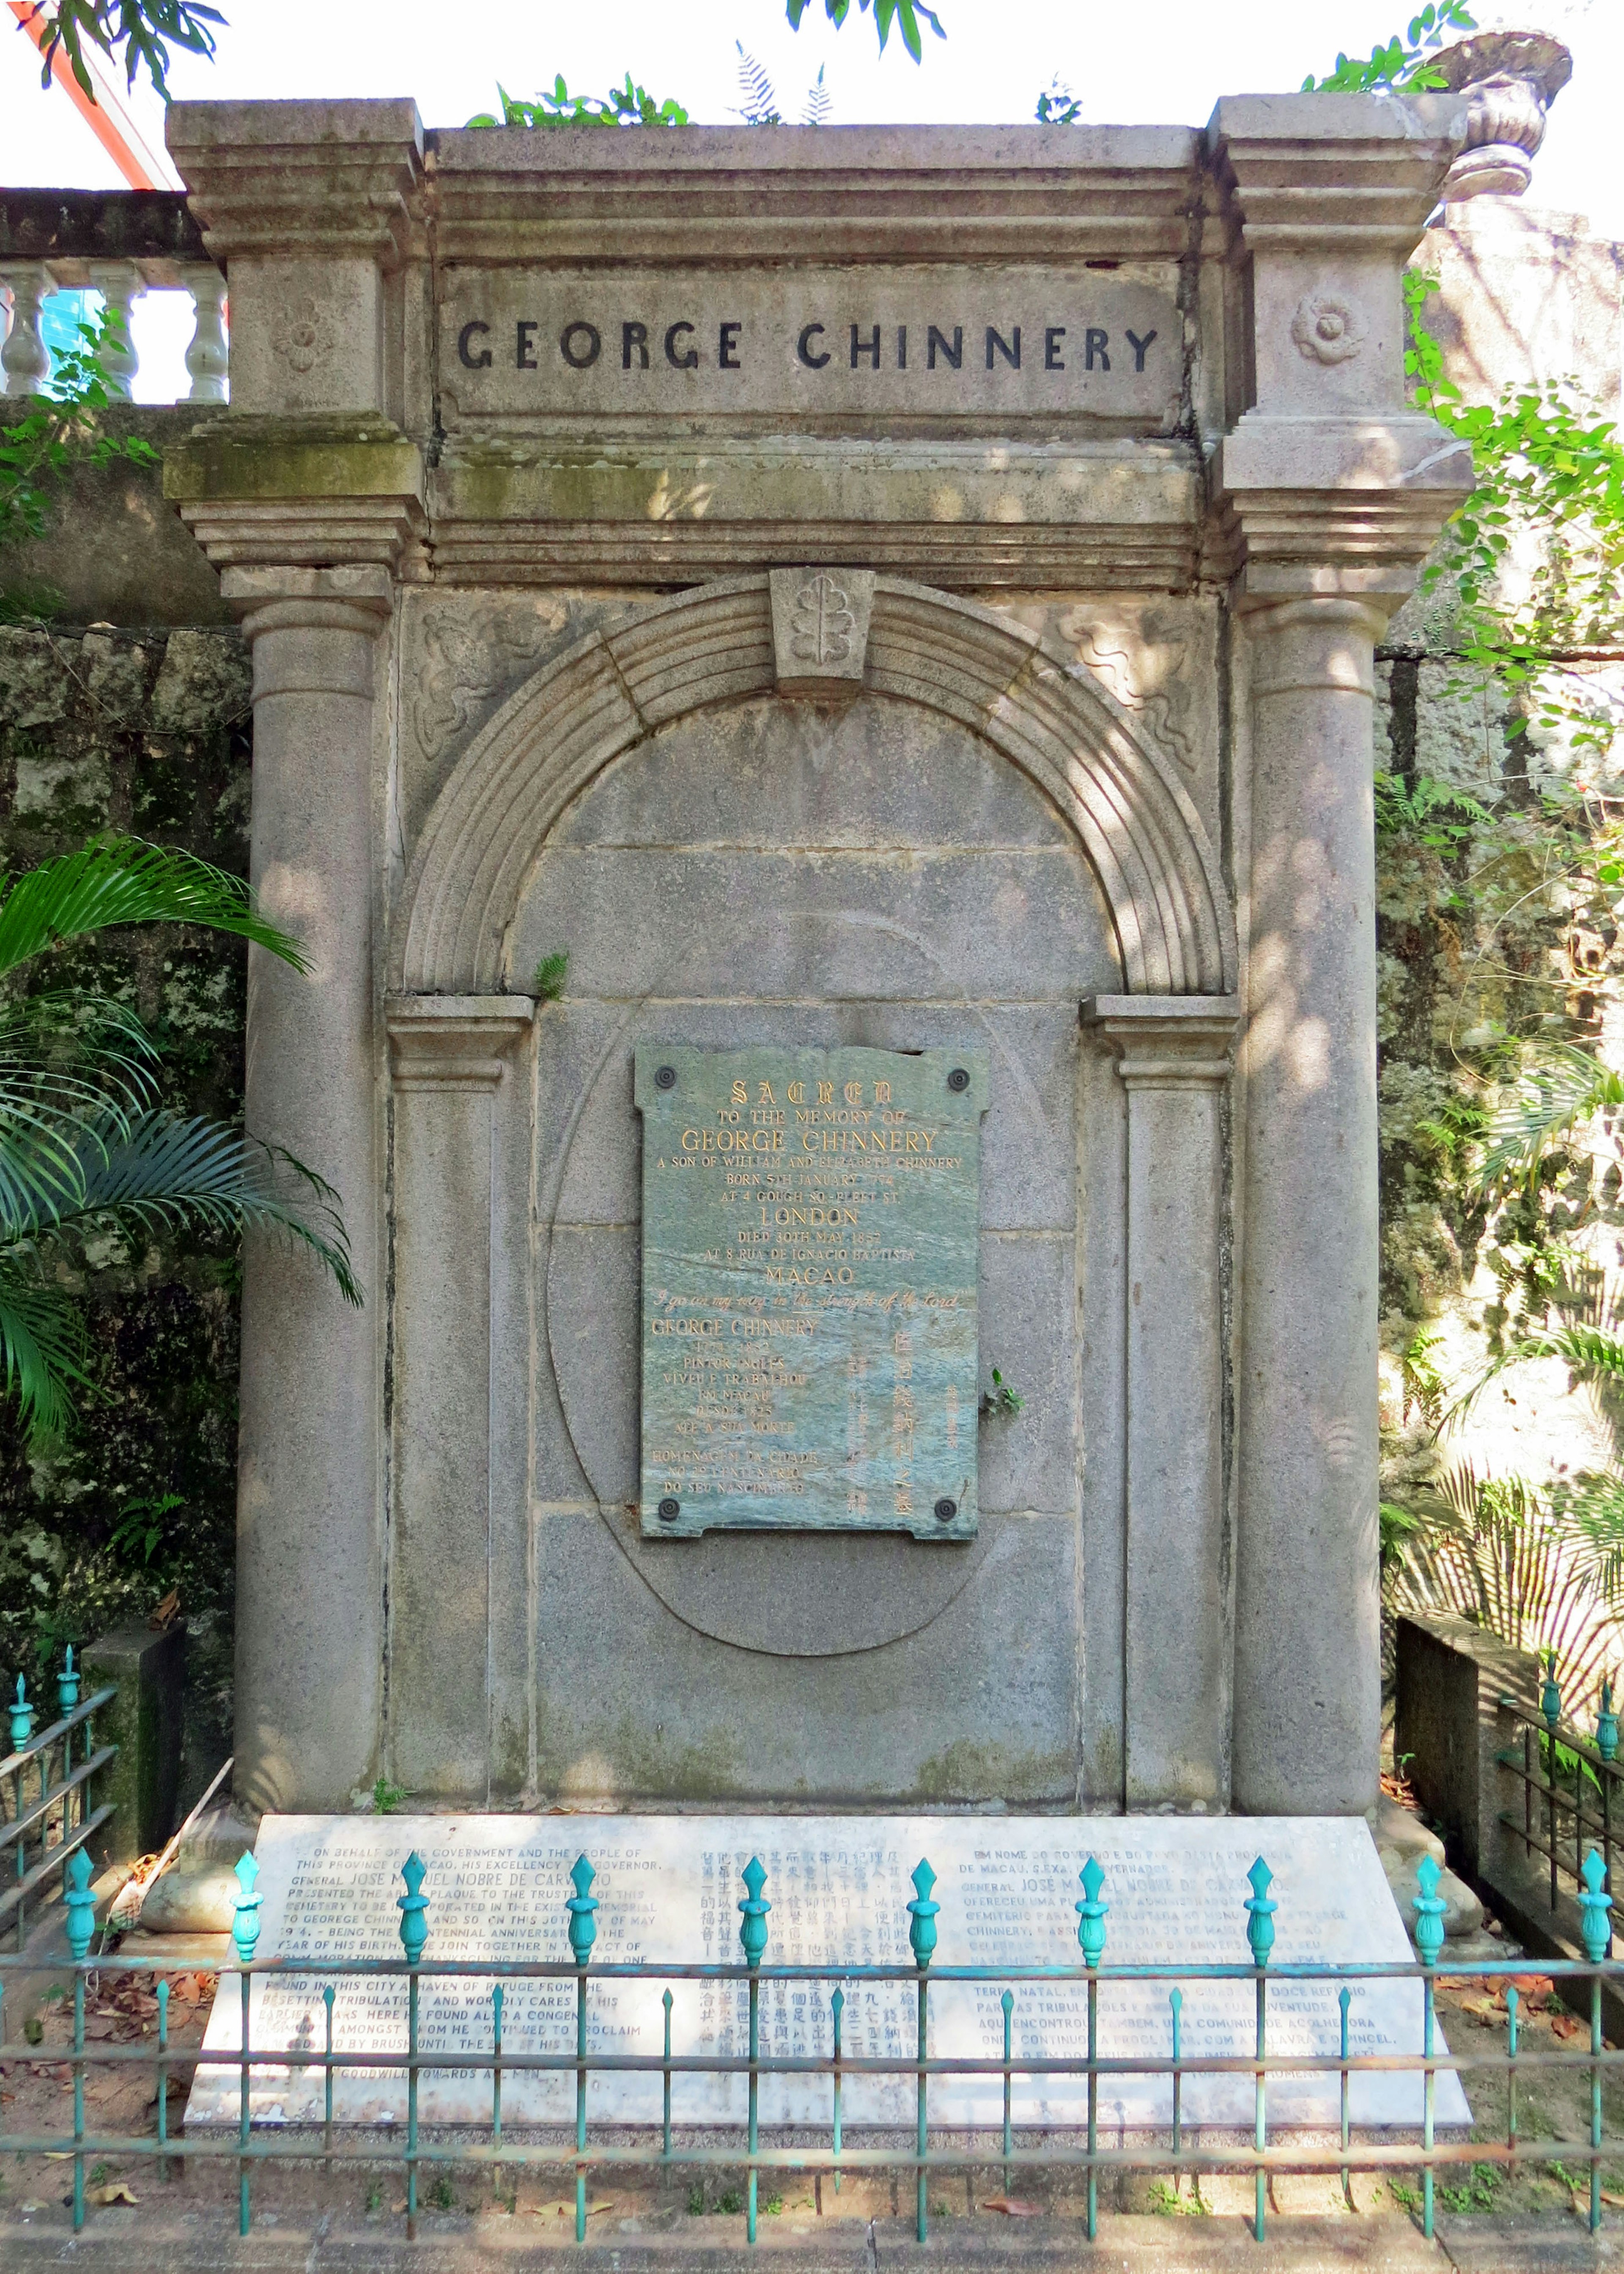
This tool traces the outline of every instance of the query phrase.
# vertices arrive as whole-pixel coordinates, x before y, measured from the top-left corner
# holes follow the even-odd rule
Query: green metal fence
[[[70,1645],[56,1683],[58,1718],[37,1731],[38,1709],[27,1698],[25,1677],[19,1675],[8,1713],[11,1751],[0,1761],[0,1851],[11,1850],[11,1884],[0,1891],[0,1932],[10,1924],[19,1953],[25,1948],[30,1906],[38,1912],[65,1890],[64,1868],[114,1812],[111,1804],[94,1805],[92,1781],[117,1758],[117,1746],[96,1746],[93,1717],[117,1694],[110,1685],[80,1701],[81,1678]]]
[[[431,1901],[420,1857],[406,1858],[399,1901],[402,1959],[312,1966],[309,1961],[256,1961],[260,1901],[254,1857],[243,1856],[233,1935],[240,1971],[219,1993],[241,1999],[241,2038],[229,2048],[177,2049],[169,2039],[167,1962],[149,1958],[89,1960],[94,1918],[87,1856],[79,1849],[68,1866],[67,1935],[72,1958],[71,2132],[0,2131],[0,2152],[71,2157],[74,2226],[83,2224],[86,2159],[227,2159],[238,2168],[240,2231],[251,2231],[254,2168],[289,2163],[403,2167],[408,2236],[416,2234],[422,2172],[454,2165],[573,2170],[577,2241],[585,2239],[590,2172],[746,2170],[746,2238],[756,2241],[761,2173],[914,2173],[918,2238],[928,2236],[929,2175],[948,2168],[1042,2169],[1086,2180],[1086,2233],[1096,2235],[1100,2179],[1121,2173],[1252,2173],[1254,2236],[1264,2239],[1269,2174],[1421,2171],[1424,2226],[1432,2233],[1435,2173],[1462,2164],[1515,2165],[1564,2156],[1590,2168],[1590,2225],[1601,2224],[1603,2165],[1624,2157],[1624,2138],[1605,2133],[1603,2085],[1624,2060],[1602,2040],[1602,1984],[1624,1973],[1608,1962],[1611,1902],[1598,1852],[1583,1859],[1579,1894],[1587,1962],[1548,1966],[1550,1976],[1590,1980],[1590,2042],[1568,2052],[1521,2044],[1514,1962],[1472,1965],[1473,1973],[1507,1980],[1505,2047],[1472,2053],[1440,2052],[1434,2003],[1444,1909],[1432,1859],[1421,1864],[1413,1963],[1275,1964],[1275,1899],[1264,1860],[1253,1864],[1244,1907],[1252,1964],[1108,1965],[1105,1875],[1091,1857],[1080,1876],[1079,1966],[934,1967],[939,1906],[929,1862],[916,1868],[908,1914],[913,1965],[781,1966],[770,1962],[765,1871],[752,1858],[740,1901],[741,1963],[592,1963],[598,1906],[588,1858],[575,1863],[564,1923],[570,1956],[553,1962],[435,1962],[429,1954]],[[489,2126],[452,2141],[427,2136],[419,2118],[419,2080],[448,2066],[445,2050],[423,2044],[424,1987],[448,1978],[491,1983],[489,2052],[457,2051],[450,2066],[490,2076]],[[285,2073],[290,2048],[252,2044],[252,1984],[295,1978],[322,1983],[326,2042],[297,2048],[297,2067],[322,2079],[325,2120],[302,2128],[256,2126],[251,2104],[255,2065]],[[932,1989],[965,1983],[1001,1987],[1002,2057],[945,2058],[929,2052]],[[842,2007],[854,1988],[898,1981],[914,1985],[918,2033],[913,2054],[848,2056],[842,2048]],[[673,1984],[743,1984],[749,2014],[746,2051],[673,2052]],[[616,2054],[589,2047],[593,1994],[626,1981],[664,1985],[664,2054]],[[365,2052],[335,2042],[335,1986],[354,1977],[404,1981],[404,2049]],[[108,1972],[155,1976],[158,2024],[151,2046],[92,2042],[86,2032],[86,1984]],[[1086,2003],[1086,2054],[1071,2059],[1017,2053],[1011,2024],[1023,1996],[1057,1982],[1079,1986]],[[1123,2059],[1100,2051],[1100,2001],[1114,1984],[1168,1984],[1167,2053]],[[1421,2051],[1371,2056],[1353,2051],[1349,2017],[1363,1990],[1397,1980],[1420,1984]],[[503,2046],[504,1987],[546,1978],[575,1983],[574,2040],[523,2053]],[[811,2057],[773,2055],[762,2048],[762,1989],[773,1982],[797,1983],[829,1999],[831,2050]],[[573,2138],[515,2140],[503,2132],[503,2080],[534,2071],[575,2076]],[[748,2120],[729,2141],[685,2139],[673,2127],[673,2080],[695,2074],[746,2078]],[[1335,1992],[1341,2039],[1335,2052],[1289,2056],[1269,2051],[1270,1994],[1304,1982]],[[1185,2053],[1186,2010],[1207,1984],[1251,1984],[1255,2019],[1250,2052],[1223,2058]],[[857,2077],[912,2078],[917,2109],[912,2144],[852,2144],[842,2100]],[[1352,2086],[1362,2075],[1399,2073],[1423,2080],[1420,2141],[1372,2141],[1351,2120]],[[1270,2084],[1310,2074],[1337,2080],[1340,2136],[1328,2146],[1270,2137]],[[588,2121],[593,2078],[636,2073],[662,2079],[664,2119],[644,2139],[605,2139]],[[131,2063],[153,2073],[157,2088],[152,2132],[120,2136],[86,2126],[86,2077]],[[236,2126],[170,2133],[166,2081],[177,2069],[215,2065],[238,2072]],[[792,2075],[826,2082],[829,2116],[816,2142],[763,2142],[759,2109],[762,2080]],[[1590,2120],[1583,2139],[1526,2138],[1519,2125],[1519,2096],[1558,2068],[1588,2077]],[[1102,2144],[1099,2120],[1101,2085],[1134,2076],[1170,2082],[1171,2122],[1140,2139]],[[1014,2082],[1039,2075],[1081,2081],[1087,2118],[1073,2136],[1023,2137],[1011,2118]],[[1002,2082],[1003,2129],[965,2142],[931,2127],[935,2081],[966,2075]],[[335,2074],[369,2070],[406,2074],[404,2131],[335,2122]],[[1252,2081],[1251,2140],[1214,2140],[1187,2121],[1184,2090],[1190,2080],[1220,2075]],[[1438,2137],[1436,2078],[1450,2070],[1469,2078],[1506,2120],[1497,2140]],[[16,1959],[0,1959],[0,2059],[40,2059],[34,2046],[5,2041],[4,1989]]]

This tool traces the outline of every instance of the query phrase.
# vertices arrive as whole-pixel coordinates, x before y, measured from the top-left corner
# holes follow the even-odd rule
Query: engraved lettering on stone
[[[428,1961],[563,1962],[568,1869],[583,1849],[598,1873],[596,1962],[738,1962],[740,1874],[752,1853],[766,1866],[771,1963],[908,1966],[908,1873],[923,1855],[938,1872],[938,1966],[1077,1965],[1077,1875],[1091,1852],[1103,1866],[1109,1918],[1107,1965],[1246,1963],[1244,1873],[1260,1850],[1275,1873],[1275,1963],[1410,1961],[1410,1946],[1362,1819],[583,1817],[572,1823],[514,1815],[376,1818],[268,1816],[257,1842],[263,1902],[259,1956],[309,1969],[253,1979],[251,2116],[260,2123],[320,2123],[323,2075],[299,2057],[324,2044],[323,1962],[399,1959],[399,1866],[414,1848],[427,1864]],[[491,1979],[428,1977],[420,1989],[420,2044],[443,2062],[422,2073],[418,2112],[424,2123],[489,2124],[491,2074],[466,2062],[492,2050]],[[1337,2124],[1337,1985],[1280,1977],[1269,1992],[1269,2049],[1277,2056],[1330,2056],[1327,2069],[1270,2078],[1270,2124]],[[589,2050],[658,2058],[664,2041],[663,1980],[601,1979],[589,1992]],[[846,1982],[842,2048],[848,2058],[906,2059],[915,2044],[916,1996],[911,1981]],[[1086,2047],[1086,1992],[1078,1982],[1015,1984],[1014,2059],[1080,2059]],[[746,2052],[748,2004],[744,1983],[673,1981],[673,2050],[680,2055]],[[334,2043],[338,2053],[404,2053],[407,1989],[399,1976],[342,1979],[334,1998]],[[568,2055],[576,2042],[573,1979],[509,1979],[502,2007],[504,2053]],[[1099,1995],[1100,2052],[1109,2059],[1167,2058],[1170,1983],[1114,1980]],[[1249,1982],[1183,1982],[1184,2053],[1244,2060],[1252,2048],[1256,2003]],[[934,2055],[997,2061],[1002,2050],[1001,1981],[937,1984],[929,2004]],[[1361,2057],[1420,2052],[1420,1984],[1387,1977],[1352,1986],[1350,2049]],[[774,2059],[831,2055],[830,1982],[763,1983],[761,2040]],[[334,2111],[340,2124],[403,2124],[408,2108],[404,2071],[338,2066]],[[1012,2112],[1016,2124],[1075,2127],[1086,2115],[1086,2082],[1079,2074],[1022,2075],[1016,2067]],[[502,2112],[512,2124],[560,2124],[574,2112],[575,2074],[568,2068],[507,2073]],[[673,2118],[680,2127],[743,2121],[747,2077],[691,2071],[673,2080]],[[593,2127],[660,2122],[662,2078],[655,2072],[595,2074],[590,2088]],[[1103,2126],[1166,2126],[1172,2113],[1169,2078],[1117,2072],[1100,2081]],[[1354,2124],[1419,2124],[1420,2076],[1365,2070],[1350,2081]],[[942,2126],[1000,2126],[1003,2082],[996,2074],[932,2079],[931,2118]],[[1186,2074],[1184,2121],[1251,2126],[1253,2083],[1246,2074]],[[763,2077],[761,2123],[828,2126],[828,2075]],[[844,2089],[846,2122],[896,2126],[912,2120],[912,2078],[849,2075]],[[224,2061],[199,2067],[186,2113],[188,2127],[238,2121],[240,2071]],[[228,2055],[240,2045],[237,1985],[222,1983],[205,2044]],[[1435,2119],[1441,2127],[1471,2122],[1459,2077],[1438,2072]]]
[[[795,614],[792,644],[793,652],[800,659],[818,664],[844,663],[850,658],[855,623],[847,592],[822,573],[801,588]]]
[[[1342,303],[1308,295],[1299,303],[1292,319],[1292,338],[1304,358],[1327,365],[1339,364],[1358,355],[1363,344],[1365,327],[1356,311]]]

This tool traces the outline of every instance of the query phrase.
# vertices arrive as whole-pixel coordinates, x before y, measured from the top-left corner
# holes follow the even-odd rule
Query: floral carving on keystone
[[[857,622],[849,605],[849,594],[825,574],[818,574],[799,591],[793,620],[793,652],[801,660],[819,664],[844,664],[849,659]]]
[[[1342,303],[1308,295],[1299,303],[1293,317],[1291,329],[1293,340],[1303,356],[1326,365],[1342,363],[1357,355],[1363,345],[1365,328],[1356,312]]]
[[[286,329],[275,343],[276,351],[297,374],[305,374],[331,352],[335,335],[332,320],[312,296],[307,295],[292,308]]]

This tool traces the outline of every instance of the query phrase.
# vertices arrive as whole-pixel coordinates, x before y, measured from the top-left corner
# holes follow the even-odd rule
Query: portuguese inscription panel
[[[981,1118],[988,1102],[986,1059],[976,1052],[758,1047],[732,1052],[644,1045],[636,1052],[635,1103],[643,1118],[641,1517],[644,1536],[681,1539],[714,1528],[902,1530],[934,1540],[966,1540],[976,1532],[978,1209]]]
[[[1260,1851],[1274,1871],[1274,1964],[1408,1962],[1411,1951],[1365,1824],[1347,1818],[485,1817],[266,1817],[257,1843],[263,1903],[258,1958],[287,1967],[252,1983],[251,2106],[258,2123],[320,2122],[323,2077],[302,2058],[325,2045],[324,1962],[399,1959],[400,1865],[414,1848],[426,1863],[427,1962],[567,1963],[569,1869],[583,1849],[598,1872],[596,1963],[739,1964],[741,1874],[753,1854],[767,1869],[768,1966],[908,1966],[908,1875],[922,1856],[938,1872],[938,1967],[988,1967],[987,1982],[936,1984],[930,2001],[932,2055],[998,2062],[1002,2050],[1001,1965],[1077,1966],[1078,1875],[1091,1853],[1105,1870],[1109,1966],[1246,1963],[1246,1871]],[[1170,2050],[1170,1992],[1181,1989],[1184,2054],[1244,2059],[1254,2049],[1255,1996],[1248,1981],[1114,1979],[1100,1995],[1100,2052],[1108,2059],[1164,2059]],[[426,2123],[488,2123],[493,2042],[491,1977],[428,1977],[421,1989],[420,2042],[444,2060],[421,2075],[420,2115]],[[503,2079],[503,2120],[514,2127],[568,2123],[574,2108],[575,1981],[568,1972],[505,1984],[503,2052],[558,2057],[558,2069],[511,2069]],[[1280,1977],[1268,1995],[1268,2044],[1275,2056],[1329,2056],[1325,2070],[1275,2075],[1268,2087],[1272,2124],[1336,2124],[1337,1984]],[[1013,2059],[1082,2062],[1086,2052],[1086,1995],[1080,1983],[1056,1981],[1014,1987]],[[335,1987],[332,2041],[337,2053],[400,2054],[406,2047],[406,1987],[399,1975],[342,1979]],[[914,1983],[845,1980],[843,2053],[906,2062],[917,2044]],[[597,1979],[589,1990],[588,2038],[593,2052],[660,2055],[665,1980]],[[742,2056],[748,2045],[745,1984],[672,1980],[673,2052]],[[829,2055],[832,1984],[768,1978],[761,1990],[762,2049],[775,2058]],[[1420,1984],[1382,1977],[1352,1985],[1349,2044],[1357,2056],[1417,2052],[1423,2041]],[[198,2069],[187,2123],[236,2124],[240,2108],[240,1996],[228,1978],[209,2019],[206,2047],[229,2058]],[[402,2069],[338,2067],[334,2113],[343,2123],[402,2124],[408,2109]],[[1019,2074],[1012,2083],[1016,2123],[1071,2128],[1086,2119],[1086,2081],[1077,2073]],[[748,2112],[745,2077],[688,2071],[673,2078],[673,2117],[680,2124],[741,2123]],[[1100,2082],[1100,2122],[1109,2128],[1169,2123],[1169,2077],[1117,2071]],[[589,2086],[592,2124],[659,2122],[662,2078],[655,2073],[600,2073]],[[1350,2081],[1355,2124],[1419,2124],[1420,2076],[1369,2070]],[[1193,2074],[1184,2080],[1184,2122],[1251,2127],[1253,2084],[1247,2074]],[[1003,2112],[996,2069],[933,2081],[931,2114],[941,2125],[997,2126]],[[915,2085],[907,2074],[847,2076],[846,2124],[911,2124]],[[829,2080],[771,2074],[760,2085],[763,2124],[828,2125]],[[1437,2122],[1471,2121],[1458,2077],[1437,2075]]]

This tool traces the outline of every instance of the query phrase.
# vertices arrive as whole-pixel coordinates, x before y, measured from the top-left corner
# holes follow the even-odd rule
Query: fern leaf
[[[739,57],[738,78],[742,102],[736,113],[746,124],[756,126],[778,125],[783,124],[771,78],[763,65],[736,39],[735,45]]]

